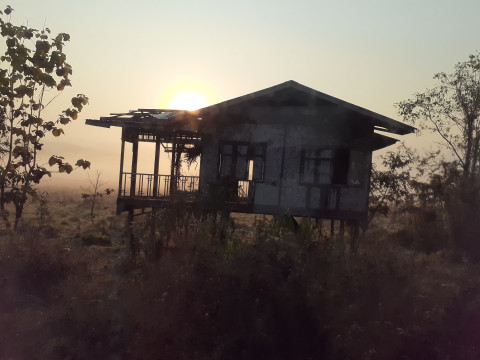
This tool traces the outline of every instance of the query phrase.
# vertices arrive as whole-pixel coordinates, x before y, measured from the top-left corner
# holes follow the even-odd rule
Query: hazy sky
[[[58,98],[49,111],[52,117],[68,104],[72,94],[85,93],[91,100],[76,122],[65,128],[66,136],[53,140],[44,152],[65,155],[70,159],[86,158],[92,161],[92,171],[101,170],[105,181],[113,187],[117,182],[120,136],[119,129],[103,129],[84,125],[84,120],[139,108],[168,107],[172,91],[189,85],[202,88],[212,104],[293,79],[305,85],[384,115],[398,119],[393,104],[433,85],[433,73],[452,70],[454,64],[479,49],[480,20],[480,1],[405,0],[401,1],[376,0],[326,1],[277,1],[149,0],[126,1],[116,0],[76,1],[54,0],[35,1],[31,0],[1,1],[2,9],[9,3],[15,10],[11,17],[14,23],[40,28],[46,25],[53,33],[66,32],[72,36],[65,50],[73,70],[73,88]],[[56,174],[56,179],[66,179],[70,182],[87,184],[86,172],[78,170],[72,177]],[[0,52],[6,47],[2,41]]]

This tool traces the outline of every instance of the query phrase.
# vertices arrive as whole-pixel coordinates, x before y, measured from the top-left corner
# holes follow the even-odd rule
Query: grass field
[[[218,236],[221,223],[204,222],[185,216],[172,220],[166,212],[156,222],[156,231],[152,237],[147,216],[135,218],[135,232],[142,250],[135,264],[125,259],[123,244],[125,240],[124,217],[114,215],[114,197],[103,197],[97,206],[92,224],[89,205],[78,194],[50,193],[47,197],[45,215],[41,225],[39,203],[28,204],[27,214],[17,234],[2,229],[0,244],[0,359],[478,359],[480,355],[480,292],[479,265],[467,263],[446,248],[430,251],[419,245],[419,234],[404,228],[408,222],[398,219],[393,225],[388,221],[375,224],[366,234],[355,254],[349,250],[349,241],[330,237],[325,229],[311,221],[301,221],[298,233],[266,217],[237,214],[232,217],[236,225],[226,224],[225,239]]]

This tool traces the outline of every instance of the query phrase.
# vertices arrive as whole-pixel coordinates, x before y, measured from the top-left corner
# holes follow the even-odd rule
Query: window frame
[[[224,177],[229,176],[239,181],[263,182],[265,177],[266,145],[266,143],[262,142],[230,141],[220,141],[219,144],[218,158],[217,177],[225,176]],[[230,157],[231,161],[228,170],[223,167],[225,157]],[[243,174],[238,177],[239,165],[241,160],[245,165]],[[249,180],[249,162],[253,159],[252,180]],[[232,146],[231,154],[226,153],[223,151],[225,146]],[[240,152],[240,147],[247,146],[245,155]],[[255,177],[255,170],[260,168],[260,177]],[[255,164],[259,164],[258,160],[260,160],[260,165],[255,166]]]
[[[299,176],[299,183],[305,185],[320,185],[343,186],[347,186],[350,161],[350,149],[345,147],[329,148],[303,149],[301,150]],[[326,163],[324,162],[329,162],[329,182],[322,182],[322,177],[326,175],[321,171],[325,168],[321,165]],[[312,163],[313,167],[313,180],[306,180],[306,168],[308,167],[307,162]],[[325,155],[327,151],[331,151],[331,156]],[[309,154],[316,154],[313,156]]]

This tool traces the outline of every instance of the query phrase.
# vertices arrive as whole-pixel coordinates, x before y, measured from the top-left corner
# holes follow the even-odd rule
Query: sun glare
[[[160,95],[160,100],[159,102],[160,108],[166,109],[185,110],[194,110],[208,106],[218,102],[218,99],[216,95],[209,87],[202,83],[194,80],[189,80],[187,81],[179,81],[166,87]]]
[[[181,91],[173,97],[170,103],[169,108],[173,109],[182,110],[195,110],[204,107],[208,105],[208,101],[205,96],[204,96],[198,92],[194,91]]]

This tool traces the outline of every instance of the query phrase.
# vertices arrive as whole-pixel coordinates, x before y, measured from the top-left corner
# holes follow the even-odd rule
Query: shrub
[[[228,359],[257,359],[358,358],[404,356],[411,358],[435,357],[434,347],[423,340],[422,333],[416,330],[419,322],[418,314],[427,304],[417,304],[419,284],[415,279],[415,262],[405,260],[378,242],[372,248],[379,247],[372,254],[349,255],[341,241],[324,237],[323,230],[306,221],[300,223],[299,231],[293,232],[291,226],[261,217],[255,221],[255,241],[245,242],[231,234],[224,243],[210,236],[202,236],[203,224],[198,224],[198,231],[187,241],[179,241],[165,253],[159,262],[145,263],[123,291],[124,309],[127,333],[132,340],[128,342],[126,351],[132,359],[153,359],[159,352],[165,358]]]
[[[88,228],[75,239],[56,238],[34,242],[26,235],[1,248],[0,257],[0,307],[3,311],[0,326],[11,330],[0,335],[0,358],[77,359],[159,359],[401,359],[476,359],[480,353],[475,335],[480,331],[480,320],[476,314],[480,301],[480,284],[476,275],[479,269],[472,264],[452,262],[448,251],[427,253],[401,247],[388,240],[384,232],[373,229],[354,255],[340,239],[327,236],[322,227],[309,220],[302,220],[295,232],[290,222],[272,221],[265,217],[257,217],[250,235],[233,233],[222,239],[212,219],[201,222],[191,217],[177,218],[178,229],[172,229],[168,237],[161,238],[165,245],[160,257],[140,256],[137,263],[123,261],[118,247],[78,246],[80,237],[93,233]],[[135,231],[147,242],[152,232],[142,220],[136,220]],[[166,225],[159,221],[155,236],[159,238]]]
[[[102,246],[111,246],[112,244],[111,240],[109,235],[103,233],[93,232],[88,232],[86,233],[81,235],[80,238],[81,243],[85,246],[95,246],[93,245]]]

